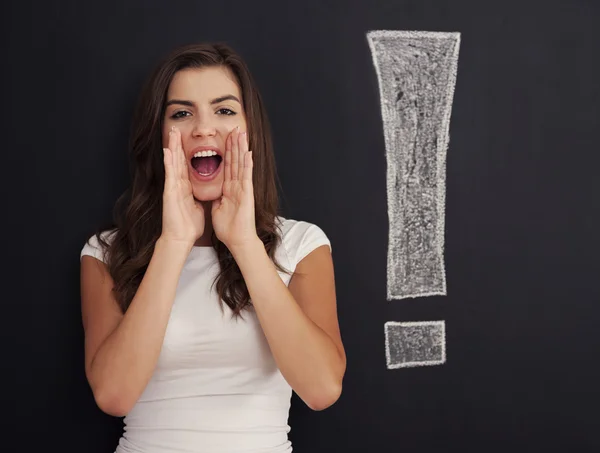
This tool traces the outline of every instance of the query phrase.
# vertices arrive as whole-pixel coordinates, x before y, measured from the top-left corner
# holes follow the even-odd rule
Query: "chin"
[[[219,199],[223,195],[222,188],[222,183],[220,184],[210,184],[204,185],[200,187],[196,184],[193,188],[193,194],[195,199],[199,201],[213,201]]]

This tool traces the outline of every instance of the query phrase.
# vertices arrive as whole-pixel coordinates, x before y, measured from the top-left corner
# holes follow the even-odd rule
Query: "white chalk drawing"
[[[446,295],[446,277],[444,259],[446,156],[449,140],[449,128],[456,78],[461,33],[377,30],[366,33],[378,80],[386,151],[388,216],[389,227],[387,263],[387,300]],[[397,322],[389,321],[384,326],[387,368],[391,369],[444,364],[446,360],[445,321]]]
[[[446,153],[449,140],[449,125],[456,78],[460,33],[451,32],[400,31],[379,30],[367,32],[367,37],[378,79],[387,161],[387,189],[389,229],[387,267],[387,300],[440,295],[446,295],[446,280],[443,251],[444,247]]]
[[[401,322],[390,321],[385,323],[385,339],[387,368],[392,369],[421,366],[439,365],[445,363],[446,359],[445,321]]]

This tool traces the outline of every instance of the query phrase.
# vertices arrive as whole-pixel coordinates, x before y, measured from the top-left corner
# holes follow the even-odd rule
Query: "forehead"
[[[208,102],[217,97],[228,94],[233,94],[240,98],[240,90],[233,74],[227,67],[208,67],[206,68],[191,68],[178,71],[174,76],[169,87],[167,98],[187,99],[199,102],[206,101]]]

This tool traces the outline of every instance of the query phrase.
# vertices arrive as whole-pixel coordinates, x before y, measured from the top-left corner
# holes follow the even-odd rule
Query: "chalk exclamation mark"
[[[387,162],[387,194],[389,227],[387,269],[387,300],[446,295],[446,280],[444,260],[444,243],[446,156],[449,139],[449,128],[456,77],[460,39],[460,33],[379,30],[366,33],[378,78]],[[385,328],[387,367],[394,368],[439,364],[446,361],[445,321],[424,321],[415,323],[387,322]]]

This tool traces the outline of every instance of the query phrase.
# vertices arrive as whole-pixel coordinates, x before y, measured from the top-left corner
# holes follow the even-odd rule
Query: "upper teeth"
[[[217,155],[217,152],[210,150],[206,151],[200,151],[194,154],[193,157],[209,157]]]

